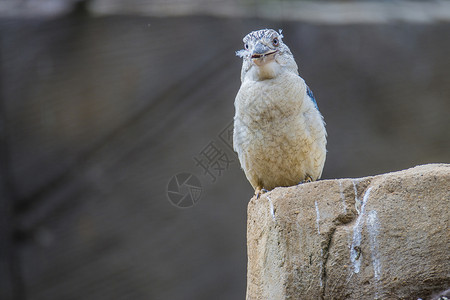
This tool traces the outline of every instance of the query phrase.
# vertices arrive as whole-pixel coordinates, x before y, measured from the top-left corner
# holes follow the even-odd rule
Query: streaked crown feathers
[[[243,38],[244,45],[244,49],[236,51],[236,55],[242,58],[249,57],[250,53],[249,48],[250,50],[250,45],[254,45],[258,42],[262,43],[267,46],[273,48],[272,42],[275,37],[279,40],[280,45],[284,45],[282,41],[283,36],[281,28],[278,32],[272,29],[263,29],[261,30],[252,31]]]

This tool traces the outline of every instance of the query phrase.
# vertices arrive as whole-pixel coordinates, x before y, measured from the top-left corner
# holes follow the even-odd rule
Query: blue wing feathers
[[[319,110],[317,103],[314,97],[313,93],[310,88],[306,85],[307,90],[307,94],[310,98],[311,100],[314,104],[317,110]]]

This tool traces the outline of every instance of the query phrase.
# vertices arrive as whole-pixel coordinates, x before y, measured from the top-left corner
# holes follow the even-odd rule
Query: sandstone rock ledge
[[[247,299],[434,299],[450,288],[450,235],[449,231],[450,199],[450,164],[429,164],[402,171],[357,179],[326,180],[285,188],[277,188],[257,199],[253,198],[248,205],[247,242],[248,250]]]

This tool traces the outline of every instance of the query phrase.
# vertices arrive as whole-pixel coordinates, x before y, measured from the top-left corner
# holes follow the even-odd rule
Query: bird
[[[289,48],[283,41],[282,30],[263,29],[250,32],[243,39],[244,49],[236,51],[236,55],[243,59],[241,74],[241,84],[235,99],[235,110],[233,136],[233,149],[237,152],[241,167],[250,183],[254,189],[256,198],[276,187],[284,187],[317,180],[321,177],[326,157],[327,134],[324,119],[318,108],[317,103],[311,90],[299,74],[297,64],[292,53]]]

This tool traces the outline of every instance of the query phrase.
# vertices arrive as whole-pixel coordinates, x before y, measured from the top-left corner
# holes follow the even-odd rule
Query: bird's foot
[[[308,183],[313,181],[313,180],[310,175],[306,175],[305,179],[303,181],[299,182],[299,184]]]
[[[256,199],[259,199],[261,195],[268,192],[268,190],[261,187],[257,187],[255,190],[255,193]]]

